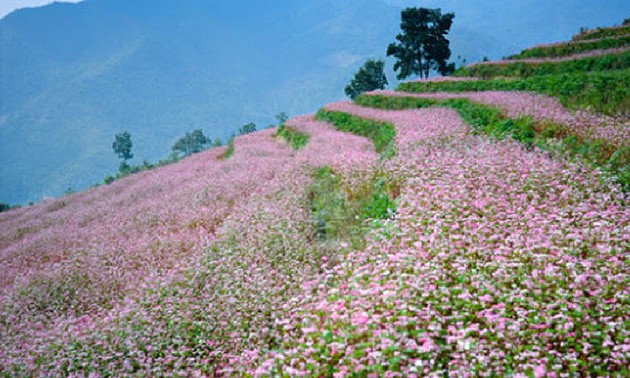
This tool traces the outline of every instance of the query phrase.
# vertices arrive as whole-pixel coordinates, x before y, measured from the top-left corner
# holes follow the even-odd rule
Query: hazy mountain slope
[[[328,7],[321,3],[293,5],[287,2],[285,10],[274,9],[260,13],[265,7],[255,2],[216,6],[196,1],[180,2],[142,3],[123,7],[115,1],[93,1],[78,6],[56,5],[36,10],[15,13],[3,20],[3,46],[2,199],[11,203],[39,199],[43,196],[58,194],[70,186],[76,189],[97,182],[117,164],[110,147],[114,133],[125,129],[133,133],[136,159],[166,157],[173,141],[187,130],[202,126],[210,136],[224,137],[246,122],[255,121],[261,127],[268,126],[277,112],[286,111],[293,114],[312,110],[314,105],[338,96],[350,69],[363,56],[383,45],[378,29],[368,33],[359,28],[346,30],[344,25],[357,24],[356,17],[374,18],[382,12],[371,8],[364,11],[350,4]],[[383,6],[394,20],[397,11]]]
[[[382,57],[398,29],[399,8],[381,0],[351,1],[274,1],[273,5],[249,0],[230,2],[190,0],[180,1],[168,0],[158,1],[88,0],[79,4],[55,4],[41,8],[16,11],[2,19],[2,81],[0,200],[11,203],[22,203],[60,194],[69,187],[80,189],[97,182],[117,168],[117,160],[110,147],[114,133],[128,129],[133,136],[136,161],[158,159],[167,155],[173,142],[186,131],[202,127],[210,137],[226,137],[234,130],[250,120],[263,127],[273,122],[273,116],[283,110],[293,115],[313,111],[320,104],[343,96],[343,87],[366,57]],[[468,4],[451,1],[443,4],[427,3],[457,13],[453,34],[454,56],[461,55],[472,61],[484,55],[497,56],[515,52],[510,46],[533,42],[533,35],[540,37],[551,30],[568,34],[576,30],[584,18],[558,18],[559,11],[567,3],[546,5],[532,12],[537,22],[533,32],[522,33],[515,21],[525,9],[515,11],[490,1]],[[602,18],[619,17],[613,6],[596,14]],[[593,7],[592,0],[584,8]]]

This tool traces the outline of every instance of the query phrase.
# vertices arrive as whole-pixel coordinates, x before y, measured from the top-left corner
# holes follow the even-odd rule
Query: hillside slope
[[[252,120],[261,128],[270,124],[280,111],[295,114],[315,111],[320,104],[339,98],[345,85],[365,59],[383,56],[385,47],[397,32],[400,8],[382,0],[351,1],[343,0],[274,1],[273,6],[259,1],[241,0],[226,3],[195,0],[126,1],[116,0],[90,0],[75,4],[55,4],[41,8],[17,11],[0,20],[2,53],[0,128],[2,144],[0,151],[0,201],[11,204],[23,204],[63,194],[68,188],[81,190],[99,182],[119,166],[110,146],[116,132],[130,130],[134,141],[135,163],[166,158],[175,140],[192,129],[201,128],[211,137],[227,138],[237,128]],[[595,0],[588,0],[576,8],[570,0],[557,1],[530,8],[532,14],[526,18],[512,6],[493,0],[480,3],[452,2],[441,7],[456,12],[458,18],[452,33],[454,56],[461,55],[470,61],[513,53],[518,46],[570,34],[575,28],[594,22],[612,22],[627,7],[622,0],[613,0],[605,5]],[[512,27],[513,22],[527,22],[530,29]]]
[[[630,210],[628,192],[630,124],[618,94],[628,90],[622,86],[593,85],[593,78],[600,80],[601,71],[578,72],[591,90],[578,102],[576,94],[553,92],[550,85],[566,68],[564,60],[553,62],[554,73],[527,76],[541,84],[535,89],[558,97],[518,91],[519,77],[504,80],[506,87],[488,92],[494,70],[524,62],[488,62],[487,78],[451,77],[403,83],[397,90],[366,93],[353,102],[327,103],[317,114],[294,117],[277,130],[266,130],[236,137],[231,153],[226,147],[200,153],[175,164],[130,176],[106,186],[0,214],[0,307],[0,370],[4,376],[142,375],[225,376],[461,376],[490,374],[500,376],[628,376],[630,304]],[[605,98],[609,115],[596,114],[590,104]],[[606,73],[627,80],[628,69],[621,67]]]

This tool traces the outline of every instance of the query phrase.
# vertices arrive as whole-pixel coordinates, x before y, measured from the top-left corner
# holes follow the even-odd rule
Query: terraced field
[[[630,363],[630,219],[629,196],[630,166],[627,50],[583,58],[560,53],[562,60],[498,62],[483,64],[489,72],[517,72],[516,65],[556,67],[503,79],[465,67],[455,77],[405,83],[398,90],[367,93],[354,102],[329,103],[316,114],[293,118],[276,130],[261,131],[236,138],[232,155],[220,149],[197,154],[176,164],[131,176],[100,188],[0,214],[0,368],[4,376],[399,376],[628,376]],[[602,70],[577,70],[572,63],[606,58],[626,62]],[[600,48],[602,40],[566,44]]]

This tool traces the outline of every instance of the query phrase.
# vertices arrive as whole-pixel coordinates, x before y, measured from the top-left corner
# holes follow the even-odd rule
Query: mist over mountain
[[[239,127],[253,120],[261,129],[275,122],[273,116],[283,110],[291,115],[315,111],[319,105],[343,97],[343,87],[367,57],[384,57],[386,48],[398,31],[400,9],[406,5],[436,7],[456,14],[452,35],[453,57],[461,56],[471,63],[486,55],[493,58],[511,54],[528,45],[570,38],[579,28],[618,23],[630,13],[630,5],[625,1],[531,1],[522,1],[517,4],[486,0],[473,2],[459,1],[334,0],[218,1],[184,0],[89,0],[76,4],[57,4],[13,12],[0,21],[2,51],[1,55],[0,178],[0,201],[11,203],[23,203],[63,193],[68,187],[78,190],[98,182],[117,169],[118,161],[110,147],[115,134],[126,129],[133,135],[135,163],[167,157],[173,142],[187,131],[201,127],[208,136],[226,138]]]

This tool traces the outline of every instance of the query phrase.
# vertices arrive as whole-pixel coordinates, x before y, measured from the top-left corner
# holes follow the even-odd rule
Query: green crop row
[[[342,112],[328,111],[321,109],[316,115],[317,119],[332,123],[338,130],[353,133],[370,139],[374,144],[376,151],[380,153],[382,157],[390,157],[394,152],[394,141],[396,133],[393,125],[388,123],[365,119]]]
[[[545,75],[587,72],[597,72],[604,71],[621,70],[630,68],[630,51],[626,51],[621,53],[616,53],[600,56],[557,62],[541,62],[537,63],[529,62],[506,62],[493,64],[489,63],[479,64],[461,68],[454,73],[454,76],[465,77],[478,77],[486,79],[496,77],[527,77]]]
[[[630,34],[630,25],[622,25],[622,26],[610,28],[600,28],[583,32],[573,36],[573,41],[595,39],[611,37],[618,36],[622,36]]]
[[[455,92],[496,90],[509,91],[531,91],[557,97],[567,107],[573,109],[590,109],[605,114],[630,114],[630,68],[625,70],[584,73],[580,72],[509,79],[503,78],[495,78],[487,80],[428,82],[408,82],[400,85],[397,90],[411,92]]]
[[[511,59],[535,58],[548,57],[560,57],[594,50],[616,48],[625,47],[630,45],[630,35],[624,35],[624,36],[601,39],[602,40],[587,40],[583,42],[579,42],[575,41],[562,44],[536,47],[524,50],[520,53],[509,57]]]

